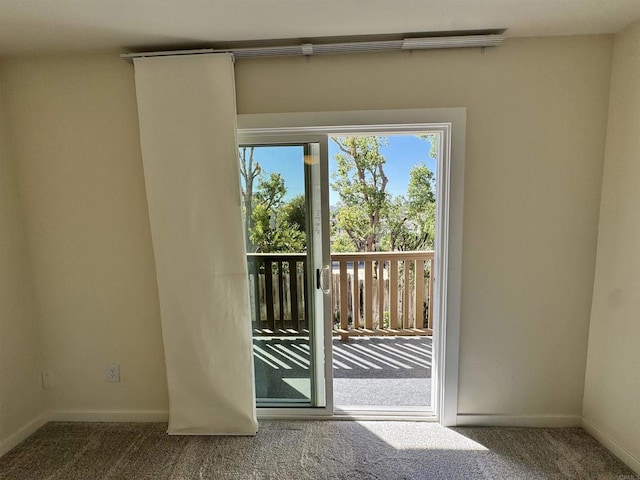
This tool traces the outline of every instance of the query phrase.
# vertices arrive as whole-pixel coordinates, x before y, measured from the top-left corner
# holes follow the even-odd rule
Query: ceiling
[[[44,52],[87,51],[113,49],[124,51],[176,48],[215,47],[216,42],[232,42],[244,40],[293,38],[298,39],[333,36],[472,30],[507,29],[507,37],[614,33],[640,18],[640,0],[0,0],[0,56]]]

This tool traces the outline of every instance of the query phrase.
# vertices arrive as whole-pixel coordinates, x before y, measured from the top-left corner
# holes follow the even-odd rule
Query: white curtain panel
[[[233,60],[229,54],[139,58],[134,60],[141,143],[149,214],[156,267],[170,406],[169,433],[210,435],[255,434],[257,429],[246,256],[241,215]]]

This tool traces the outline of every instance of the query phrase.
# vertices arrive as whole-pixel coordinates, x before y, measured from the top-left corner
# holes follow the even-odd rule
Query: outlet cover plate
[[[55,385],[54,382],[53,373],[50,371],[42,371],[41,373],[42,381],[42,385],[43,389],[48,390],[53,389]]]
[[[105,377],[108,382],[116,383],[120,383],[120,365],[117,363],[107,363],[105,370]]]

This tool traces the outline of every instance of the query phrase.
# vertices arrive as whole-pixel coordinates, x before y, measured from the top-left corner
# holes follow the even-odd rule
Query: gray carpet
[[[0,478],[4,480],[28,480],[203,479],[237,480],[372,479],[389,480],[412,479],[582,479],[631,480],[637,477],[581,429],[475,428],[446,429],[434,423],[318,421],[264,421],[256,437],[229,437],[169,436],[165,434],[166,424],[124,424],[50,423],[0,460]]]

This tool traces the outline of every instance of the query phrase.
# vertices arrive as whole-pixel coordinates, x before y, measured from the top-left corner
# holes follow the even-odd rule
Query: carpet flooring
[[[165,434],[166,424],[49,423],[0,460],[0,480],[97,480],[136,479],[173,480],[181,479],[266,480],[347,479],[351,480],[468,479],[576,479],[629,480],[639,478],[581,429],[479,428],[446,429],[435,423],[327,421],[262,421],[257,437],[169,436]]]

